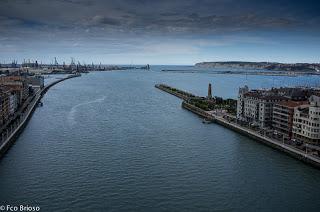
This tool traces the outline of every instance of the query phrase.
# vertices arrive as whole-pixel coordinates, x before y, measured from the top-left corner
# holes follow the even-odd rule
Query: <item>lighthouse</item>
[[[209,83],[208,88],[208,92],[207,99],[210,99],[208,100],[212,99],[212,90],[211,83]]]

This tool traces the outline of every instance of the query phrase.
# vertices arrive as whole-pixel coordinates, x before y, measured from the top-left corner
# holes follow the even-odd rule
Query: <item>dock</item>
[[[183,108],[205,119],[234,131],[251,138],[274,149],[278,150],[285,153],[290,156],[303,162],[316,168],[320,169],[320,158],[314,156],[310,154],[309,155],[307,151],[303,151],[292,146],[266,136],[246,127],[244,127],[231,120],[230,118],[219,115],[214,114],[197,107],[189,103],[187,97],[173,92],[174,89],[180,91],[179,94],[182,91],[174,88],[169,90],[168,94],[169,93],[175,96],[177,96],[183,100],[182,104],[182,108]],[[167,92],[167,89],[159,88],[159,86],[155,86],[163,91]],[[168,86],[171,88],[173,87]]]
[[[31,97],[30,102],[27,107],[27,108],[22,111],[24,112],[17,112],[19,113],[16,119],[10,127],[11,128],[4,130],[6,131],[1,134],[0,151],[0,158],[5,154],[14,143],[23,130],[30,119],[33,113],[40,102],[40,101],[46,92],[52,87],[57,84],[61,82],[72,78],[79,77],[82,75],[80,74],[73,74],[63,78],[55,81],[45,86],[41,89],[39,90]]]

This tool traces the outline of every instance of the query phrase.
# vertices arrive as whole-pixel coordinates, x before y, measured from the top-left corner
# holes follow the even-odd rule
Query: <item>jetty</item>
[[[193,97],[197,97],[196,96],[188,92],[171,87],[165,84],[156,84],[155,87],[168,93],[177,97],[181,99],[186,100]]]
[[[24,107],[20,110],[17,112],[16,117],[13,121],[11,125],[0,134],[0,158],[4,155],[16,140],[30,119],[37,106],[42,103],[40,102],[45,93],[52,87],[57,84],[61,82],[72,78],[79,77],[82,75],[80,74],[73,74],[55,81],[45,86],[41,89],[37,91],[34,95],[29,98],[26,103],[26,107]]]
[[[182,108],[183,108],[213,123],[215,123],[253,139],[256,141],[283,152],[292,157],[312,166],[316,168],[320,169],[320,158],[308,153],[307,149],[304,151],[293,146],[272,138],[268,137],[265,133],[261,134],[260,132],[250,128],[242,126],[236,122],[236,117],[229,114],[220,114],[213,111],[207,111],[200,108],[190,103],[188,96],[196,96],[190,93],[165,85],[165,87],[160,85],[156,85],[155,87],[170,94],[178,97],[183,100],[182,104]],[[186,92],[189,95],[181,95]]]

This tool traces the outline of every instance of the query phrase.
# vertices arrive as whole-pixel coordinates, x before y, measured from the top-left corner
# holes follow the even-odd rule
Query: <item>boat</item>
[[[212,123],[212,121],[207,119],[203,119],[202,123],[204,124],[208,124]]]

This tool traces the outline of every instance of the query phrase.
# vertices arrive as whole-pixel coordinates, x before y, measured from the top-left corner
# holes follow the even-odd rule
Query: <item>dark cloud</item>
[[[22,1],[12,0],[0,2],[0,13],[4,16],[28,22],[51,25],[68,25],[71,27],[81,26],[81,22],[86,28],[91,22],[93,27],[101,25],[123,26],[123,30],[138,31],[143,27],[150,30],[168,31],[172,28],[182,28],[188,31],[206,32],[212,29],[221,31],[233,29],[254,30],[264,28],[271,29],[276,28],[309,26],[318,27],[319,23],[315,21],[318,15],[319,2],[311,1],[312,5],[308,4],[307,2],[282,0],[278,1],[256,1],[240,0],[236,1],[232,0],[201,0],[203,1],[189,0],[182,1],[174,0],[153,1],[139,0],[119,0],[115,1],[105,0],[106,1],[98,0],[93,1],[85,0],[24,0]]]
[[[149,47],[154,40],[169,39],[195,39],[200,40],[215,39],[219,36],[232,36],[238,34],[244,35],[250,38],[260,34],[265,34],[269,32],[301,35],[305,34],[320,35],[320,3],[315,0],[253,0],[150,0],[0,0],[0,45],[9,45],[11,49],[18,49],[19,45],[26,46],[37,43],[42,47],[57,43],[66,47],[68,51],[85,46],[100,46],[96,43],[106,43],[103,47],[116,51],[120,44],[125,51],[133,49],[147,42]],[[211,43],[228,43],[219,39]],[[181,43],[178,48],[183,49]],[[131,38],[137,38],[133,42]],[[156,44],[157,48],[162,45]],[[15,44],[17,48],[13,48]]]
[[[100,25],[112,25],[117,26],[121,25],[121,21],[118,19],[113,18],[109,17],[101,16],[102,15],[97,15],[95,16],[87,23],[90,24],[93,26]]]

